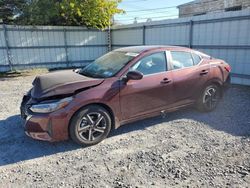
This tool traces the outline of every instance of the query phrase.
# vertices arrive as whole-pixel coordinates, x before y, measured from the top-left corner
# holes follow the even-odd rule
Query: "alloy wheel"
[[[218,92],[216,88],[212,87],[208,88],[205,92],[205,93],[203,97],[203,103],[206,107],[206,108],[210,110],[214,109],[217,105],[219,98]]]
[[[97,139],[98,139],[103,136],[107,127],[107,123],[104,117],[101,113],[95,112],[90,112],[92,113],[85,114],[82,118],[78,126],[78,129],[77,129],[79,137],[85,141],[94,141]]]

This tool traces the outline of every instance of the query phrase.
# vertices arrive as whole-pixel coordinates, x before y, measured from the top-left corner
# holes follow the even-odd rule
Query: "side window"
[[[172,51],[171,53],[172,57],[172,61],[173,67],[174,69],[178,69],[182,68],[189,67],[193,66],[193,61],[191,53],[187,52],[179,51]]]
[[[130,70],[136,70],[146,75],[163,72],[166,71],[166,65],[167,65],[166,61],[166,57],[165,52],[158,52],[160,53],[155,53],[150,55],[143,58],[142,59],[132,66]]]
[[[201,60],[200,56],[194,53],[191,55],[193,56],[193,60],[195,65],[199,64]]]

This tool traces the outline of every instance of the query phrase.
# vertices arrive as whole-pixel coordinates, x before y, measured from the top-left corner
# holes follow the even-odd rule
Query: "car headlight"
[[[41,113],[47,113],[55,111],[64,107],[68,105],[73,99],[73,97],[68,97],[57,101],[44,103],[36,104],[31,106],[30,109],[32,112]]]

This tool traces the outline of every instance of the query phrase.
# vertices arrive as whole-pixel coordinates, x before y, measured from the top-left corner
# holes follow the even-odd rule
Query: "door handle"
[[[161,84],[166,84],[171,82],[171,80],[167,78],[164,78],[161,82]]]
[[[207,75],[209,71],[207,70],[202,70],[200,73],[201,77],[203,75]]]

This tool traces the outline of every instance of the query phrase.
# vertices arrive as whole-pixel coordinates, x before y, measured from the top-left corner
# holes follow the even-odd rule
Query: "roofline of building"
[[[197,0],[193,0],[193,1],[186,3],[178,5],[177,8],[188,5],[194,4]]]

